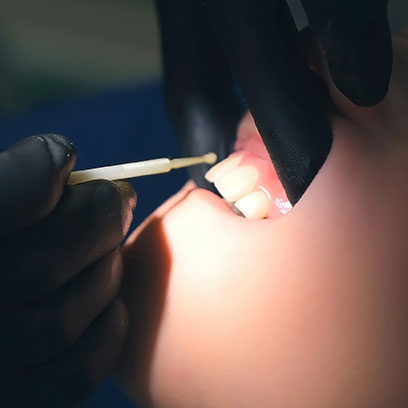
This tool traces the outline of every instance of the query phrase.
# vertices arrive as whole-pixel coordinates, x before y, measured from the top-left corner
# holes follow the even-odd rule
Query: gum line
[[[268,197],[270,204],[267,219],[279,217],[289,212],[292,208],[292,207],[279,180],[273,165],[270,160],[266,160],[246,151],[239,151],[230,155],[230,158],[242,156],[241,160],[238,167],[247,166],[252,166],[257,169],[259,176],[254,191],[263,191]]]

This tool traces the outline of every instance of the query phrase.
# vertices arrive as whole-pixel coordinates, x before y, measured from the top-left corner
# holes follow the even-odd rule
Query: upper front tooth
[[[268,213],[270,202],[267,195],[262,191],[254,191],[246,195],[241,198],[235,203],[235,207],[238,208],[245,217],[251,219],[262,219],[266,217]]]
[[[209,182],[214,183],[214,181],[222,175],[231,170],[237,167],[240,163],[242,159],[242,155],[238,155],[240,156],[231,157],[227,157],[229,158],[223,160],[214,166],[206,173],[205,177]]]
[[[255,188],[259,175],[257,169],[253,166],[248,165],[248,166],[237,167],[216,178],[215,182],[215,186],[223,197],[233,203],[243,196],[251,192]]]

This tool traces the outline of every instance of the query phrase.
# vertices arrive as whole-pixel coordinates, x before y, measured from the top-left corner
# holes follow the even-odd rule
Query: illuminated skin
[[[234,214],[224,201],[210,192],[188,186],[156,211],[131,237],[125,247],[126,265],[123,299],[130,312],[131,336],[117,370],[119,379],[129,394],[144,406],[172,408],[283,408],[408,407],[408,218],[406,214],[408,194],[408,41],[400,39],[395,42],[395,66],[390,93],[384,103],[372,109],[356,108],[332,88],[332,96],[344,116],[337,115],[333,118],[334,144],[327,161],[306,193],[293,210],[283,217],[261,220],[249,220]]]

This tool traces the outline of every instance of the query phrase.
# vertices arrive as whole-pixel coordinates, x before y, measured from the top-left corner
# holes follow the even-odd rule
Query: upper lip
[[[245,115],[239,127],[237,132],[237,136],[234,148],[235,151],[239,151],[244,150],[260,158],[271,162],[271,160],[261,136],[257,129],[254,121],[251,115],[249,113]]]

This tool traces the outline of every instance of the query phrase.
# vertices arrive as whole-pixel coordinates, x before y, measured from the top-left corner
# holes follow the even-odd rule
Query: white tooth
[[[264,192],[260,191],[255,191],[248,194],[239,199],[235,204],[235,205],[241,212],[246,218],[253,219],[262,219],[266,217],[268,213],[270,203],[268,197]]]
[[[245,195],[253,191],[259,176],[257,169],[253,166],[248,165],[248,166],[237,167],[218,177],[215,181],[215,186],[223,197],[233,203]]]
[[[237,167],[240,163],[242,159],[242,155],[241,155],[233,157],[229,157],[225,159],[218,163],[214,166],[205,174],[205,178],[210,182],[213,183],[216,179],[230,170],[231,170]]]

